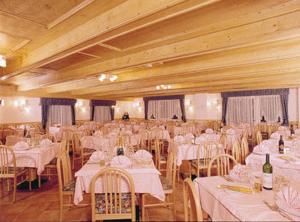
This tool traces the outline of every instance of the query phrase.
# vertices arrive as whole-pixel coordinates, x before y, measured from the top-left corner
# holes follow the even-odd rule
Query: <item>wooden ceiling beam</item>
[[[143,51],[112,59],[99,62],[96,60],[92,63],[82,66],[73,66],[72,68],[63,70],[58,73],[59,78],[54,78],[64,81],[85,76],[93,75],[100,72],[110,72],[117,69],[127,68],[153,62],[158,62],[190,57],[200,55],[245,47],[264,45],[268,43],[292,39],[300,37],[300,12],[296,12],[281,16],[276,17],[252,24],[248,24],[243,26],[222,31],[171,44]]]
[[[112,9],[98,16],[57,38],[52,40],[40,47],[30,52],[23,61],[21,67],[12,67],[7,74],[8,79],[21,73],[57,60],[71,54],[85,49],[98,43],[106,41],[117,36],[137,29],[152,24],[188,11],[198,7],[202,7],[220,0],[200,0],[196,1],[180,0],[166,0],[150,1],[145,4],[141,4],[140,0],[130,0],[132,1],[127,1]],[[145,17],[147,22],[137,23],[138,26],[130,27],[130,25],[143,20]],[[172,7],[175,7],[181,3],[183,4],[182,8],[178,7],[177,10],[172,11]],[[161,10],[172,12],[171,14],[160,14]],[[186,1],[188,8],[186,8],[184,4]],[[118,29],[122,32],[113,32]],[[150,16],[152,20],[147,20]],[[121,28],[128,28],[124,30]],[[106,24],[105,26],[101,24]]]
[[[123,51],[121,48],[115,47],[111,45],[103,43],[98,43],[100,44],[96,44],[98,45],[105,48],[120,52]]]

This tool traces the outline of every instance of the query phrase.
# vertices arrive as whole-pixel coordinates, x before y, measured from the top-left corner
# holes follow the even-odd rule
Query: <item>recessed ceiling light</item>
[[[4,56],[2,55],[0,55],[0,67],[6,67],[6,60]]]

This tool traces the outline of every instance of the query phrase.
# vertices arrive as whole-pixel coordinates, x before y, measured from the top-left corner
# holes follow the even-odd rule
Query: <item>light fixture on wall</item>
[[[4,106],[4,99],[0,99],[0,106]]]
[[[108,74],[103,73],[99,75],[98,78],[99,81],[104,82],[106,80],[110,80],[108,81],[113,82],[118,79],[118,76],[117,75],[109,74]]]
[[[6,67],[6,58],[2,55],[0,55],[0,67],[4,67],[2,68]]]
[[[156,90],[167,90],[172,88],[171,85],[167,85],[161,84],[162,85],[157,85],[156,88]]]

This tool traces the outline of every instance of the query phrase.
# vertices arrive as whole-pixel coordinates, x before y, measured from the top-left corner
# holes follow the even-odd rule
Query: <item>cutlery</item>
[[[220,184],[222,185],[217,185],[217,188],[220,189],[225,189],[238,192],[249,194],[252,194],[253,192],[254,191],[250,188],[248,187],[236,186],[232,185],[228,185]]]

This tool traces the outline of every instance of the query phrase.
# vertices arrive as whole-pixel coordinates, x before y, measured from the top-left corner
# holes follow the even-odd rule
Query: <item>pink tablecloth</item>
[[[135,193],[147,193],[157,198],[164,202],[165,196],[161,182],[159,177],[160,173],[154,166],[147,168],[136,168],[124,169],[133,177],[135,188]],[[76,205],[83,200],[83,192],[90,193],[90,183],[94,175],[101,169],[99,164],[92,164],[86,163],[80,170],[75,173],[76,181],[74,200],[74,202]],[[101,193],[102,186],[96,184],[96,192]],[[123,186],[122,191],[126,193],[126,186]],[[101,179],[100,182],[101,184]]]
[[[40,175],[44,170],[45,165],[46,165],[53,159],[57,156],[59,148],[59,144],[58,143],[53,143],[52,145],[45,147],[43,147],[39,146],[28,150],[14,150],[16,161],[17,167],[24,167],[37,168],[37,174]]]
[[[219,189],[218,190],[217,185],[222,184],[232,184],[221,177],[212,177],[198,178],[194,180],[194,185],[195,183],[197,193],[199,194],[200,200],[203,210],[209,214],[213,221],[287,221],[288,219],[284,217],[276,211],[270,210],[268,206],[263,202],[264,200],[269,202],[273,200],[273,191],[264,191],[260,193],[252,194],[247,194],[231,191]]]

